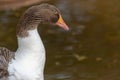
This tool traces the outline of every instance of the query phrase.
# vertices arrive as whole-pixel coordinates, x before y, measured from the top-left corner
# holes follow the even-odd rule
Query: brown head
[[[19,22],[17,26],[17,35],[21,37],[25,37],[29,35],[28,34],[27,31],[30,30],[36,29],[39,24],[54,24],[59,26],[60,27],[61,27],[66,30],[69,30],[68,26],[67,26],[63,20],[60,12],[55,6],[49,4],[45,4],[45,3],[40,5],[34,6],[30,8],[24,13]]]

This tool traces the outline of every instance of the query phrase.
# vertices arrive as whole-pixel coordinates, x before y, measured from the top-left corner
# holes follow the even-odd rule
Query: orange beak
[[[57,25],[62,28],[66,30],[69,30],[69,28],[64,21],[61,15],[60,16],[57,22],[56,21],[56,25]]]

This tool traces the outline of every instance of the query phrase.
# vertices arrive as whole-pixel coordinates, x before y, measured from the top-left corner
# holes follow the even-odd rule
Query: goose
[[[13,52],[8,49],[4,47],[0,47],[0,80],[44,80],[44,67],[46,58],[45,57],[45,49],[39,34],[37,30],[38,25],[40,26],[46,24],[50,24],[56,25],[64,29],[65,30],[69,30],[69,28],[64,21],[62,17],[59,9],[52,5],[47,3],[41,3],[43,4],[33,6],[27,9],[22,16],[19,21],[17,25],[16,34],[18,43],[18,47],[16,51],[14,52]]]

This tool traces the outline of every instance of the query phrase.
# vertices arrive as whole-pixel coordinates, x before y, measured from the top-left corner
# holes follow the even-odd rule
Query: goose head
[[[68,26],[67,26],[62,17],[61,14],[60,10],[54,6],[46,3],[44,3],[42,4],[30,7],[29,9],[25,11],[25,12],[22,16],[17,26],[17,34],[21,36],[27,36],[27,31],[30,30],[36,29],[38,26],[38,25],[43,24],[51,24],[56,25],[66,30],[69,30]]]
[[[24,24],[25,25],[26,24],[27,25],[31,24],[29,25],[33,24],[37,24],[35,25],[42,24],[54,24],[59,26],[60,27],[61,27],[66,30],[69,30],[68,26],[66,25],[63,19],[59,10],[59,9],[52,5],[45,3],[40,5],[34,6],[33,6],[27,10],[25,12],[22,17],[21,21],[20,22]]]

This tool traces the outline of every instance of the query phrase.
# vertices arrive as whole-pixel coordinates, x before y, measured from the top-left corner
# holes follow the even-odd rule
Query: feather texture
[[[8,70],[7,72],[8,66],[8,65],[11,60],[14,56],[14,52],[11,51],[4,47],[0,47],[0,78],[2,78],[4,75],[4,77],[7,76],[8,76]],[[3,80],[4,80],[4,79],[0,79]]]

